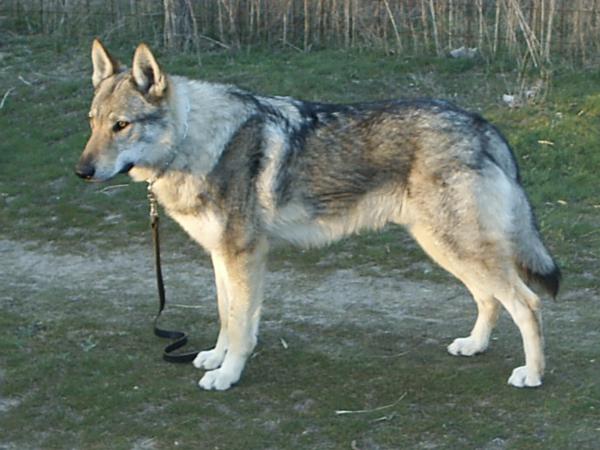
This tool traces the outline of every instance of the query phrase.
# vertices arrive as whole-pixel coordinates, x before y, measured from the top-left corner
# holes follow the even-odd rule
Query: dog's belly
[[[304,247],[312,247],[325,245],[342,237],[351,233],[343,231],[341,227],[326,223],[313,222],[311,223],[295,223],[278,226],[277,224],[272,225],[269,230],[272,237],[282,240]]]
[[[318,246],[326,244],[365,229],[374,230],[380,229],[390,222],[397,223],[405,223],[401,195],[389,192],[377,192],[367,195],[353,207],[345,210],[335,211],[313,217],[307,212],[308,208],[298,204],[290,204],[279,210],[277,214],[269,216],[266,221],[269,234],[277,238],[303,246]]]

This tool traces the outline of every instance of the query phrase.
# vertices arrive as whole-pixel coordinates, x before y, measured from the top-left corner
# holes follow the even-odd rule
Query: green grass
[[[312,53],[260,52],[224,54],[190,55],[160,55],[163,66],[170,72],[239,85],[266,94],[289,95],[320,101],[352,102],[393,97],[443,97],[484,114],[502,129],[516,151],[525,184],[546,240],[565,272],[564,299],[550,306],[550,321],[546,321],[550,371],[543,389],[523,391],[503,386],[510,370],[520,362],[520,344],[513,326],[505,319],[490,353],[467,361],[446,356],[441,345],[456,335],[455,322],[447,323],[430,308],[441,324],[397,323],[365,305],[357,311],[375,318],[359,328],[331,319],[327,324],[288,320],[275,305],[265,310],[266,333],[239,387],[225,393],[200,393],[195,384],[200,375],[192,367],[167,365],[159,362],[161,344],[150,337],[149,323],[155,300],[92,285],[80,293],[65,283],[43,291],[36,289],[35,266],[13,279],[1,278],[10,288],[0,295],[0,399],[18,399],[18,405],[0,412],[0,447],[15,448],[176,448],[265,449],[356,448],[596,448],[600,430],[600,386],[598,382],[598,286],[600,255],[600,204],[598,173],[600,166],[600,75],[595,71],[557,71],[545,101],[512,110],[500,104],[501,94],[514,84],[514,74],[475,61],[390,57],[382,54],[324,51]],[[148,243],[144,185],[132,185],[121,188],[81,184],[72,171],[88,136],[86,115],[91,96],[89,48],[66,48],[40,38],[11,38],[0,68],[0,96],[13,87],[0,114],[0,224],[2,239],[23,242],[27,248],[71,256],[100,256]],[[388,228],[381,234],[366,233],[323,249],[305,250],[284,247],[273,252],[271,269],[299,271],[314,279],[344,268],[372,277],[390,272],[416,282],[428,280],[445,286],[455,282],[429,262],[402,229]],[[214,310],[206,314],[171,313],[167,320],[193,332],[194,343],[204,346],[215,338]],[[198,257],[198,251],[175,225],[166,219],[163,244],[168,257]],[[391,404],[390,408],[361,414],[335,415],[337,409],[370,409]],[[114,53],[128,64],[132,48],[120,48]],[[473,311],[467,317],[455,316],[466,330]],[[280,336],[290,343],[290,350],[282,351]],[[130,183],[123,177],[114,184]],[[124,296],[129,303],[114,302]]]

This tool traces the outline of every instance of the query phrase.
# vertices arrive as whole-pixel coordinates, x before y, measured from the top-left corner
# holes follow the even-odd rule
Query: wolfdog
[[[514,369],[507,383],[517,387],[541,386],[544,367],[541,302],[530,286],[537,285],[555,297],[561,273],[542,242],[530,204],[522,186],[515,156],[498,130],[481,117],[439,100],[386,101],[341,105],[301,101],[287,97],[256,95],[236,87],[166,75],[145,43],[137,47],[130,70],[123,68],[96,39],[92,46],[94,96],[89,114],[92,133],[76,167],[76,174],[89,181],[105,181],[126,172],[136,181],[147,181],[164,210],[211,255],[216,284],[220,329],[214,349],[198,353],[193,365],[206,370],[198,385],[204,389],[225,390],[237,382],[256,344],[263,293],[266,254],[272,241],[283,240],[305,246],[321,245],[363,229],[379,229],[389,223],[403,225],[433,260],[465,284],[475,300],[479,314],[469,336],[456,339],[446,348],[451,354],[469,356],[485,351],[501,308],[506,308],[522,334],[526,365]]]

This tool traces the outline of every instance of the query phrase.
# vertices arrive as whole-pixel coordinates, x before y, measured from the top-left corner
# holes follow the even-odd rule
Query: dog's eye
[[[126,121],[118,121],[114,124],[113,128],[113,132],[118,132],[124,129],[129,126],[130,123]]]

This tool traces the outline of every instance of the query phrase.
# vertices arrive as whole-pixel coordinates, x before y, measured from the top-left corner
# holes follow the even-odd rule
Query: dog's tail
[[[494,126],[487,124],[485,131],[488,144],[486,149],[496,164],[504,173],[516,190],[511,198],[510,208],[512,215],[512,238],[517,265],[525,282],[529,284],[536,284],[555,298],[559,290],[561,275],[559,268],[543,243],[533,211],[521,183],[519,171],[514,154],[506,140]]]
[[[540,286],[555,299],[560,288],[561,273],[559,268],[550,253],[545,246],[542,240],[535,217],[529,203],[525,197],[517,215],[519,222],[516,232],[516,256],[518,265],[522,275],[527,283],[531,283]]]

